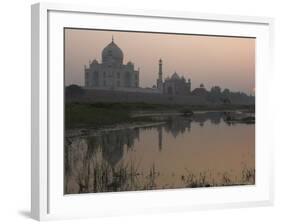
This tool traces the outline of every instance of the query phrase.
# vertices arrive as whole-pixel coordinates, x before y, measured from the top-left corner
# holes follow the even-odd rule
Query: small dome
[[[202,82],[200,85],[200,88],[204,88],[204,84]]]
[[[102,52],[102,62],[104,63],[108,62],[112,63],[123,64],[123,53],[121,49],[115,44],[113,39],[112,38],[112,42],[105,47]]]
[[[127,64],[127,65],[130,69],[134,69],[134,65],[130,60]]]
[[[205,96],[209,93],[208,92],[205,88],[196,88],[192,91],[192,95],[201,96]]]
[[[171,79],[180,79],[179,75],[175,72],[171,77]]]
[[[92,64],[98,64],[98,62],[95,58],[92,62]]]

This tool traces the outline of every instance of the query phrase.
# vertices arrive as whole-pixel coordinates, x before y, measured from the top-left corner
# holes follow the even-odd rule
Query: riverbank
[[[165,121],[163,122],[164,121],[160,122],[144,122],[130,123],[126,123],[118,124],[110,126],[105,126],[98,129],[88,128],[80,128],[68,129],[65,133],[65,137],[69,138],[81,136],[97,136],[102,134],[106,132],[113,131],[128,130],[138,128],[147,128],[154,127],[162,125],[166,123]]]
[[[66,103],[65,108],[65,125],[66,129],[81,128],[88,128],[99,129],[103,127],[112,126],[120,124],[130,124],[145,123],[147,124],[155,122],[154,116],[173,115],[183,115],[187,112],[222,111],[241,111],[254,113],[255,109],[254,105],[211,105],[193,106],[171,105],[154,104],[140,103],[95,103],[91,104],[81,103]]]

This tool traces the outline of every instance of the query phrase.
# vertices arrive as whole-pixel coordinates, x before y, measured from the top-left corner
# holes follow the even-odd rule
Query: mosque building
[[[186,80],[183,76],[181,77],[175,72],[171,77],[167,77],[165,80],[164,85],[164,94],[175,95],[189,95],[191,91],[191,81],[189,78],[187,83]]]

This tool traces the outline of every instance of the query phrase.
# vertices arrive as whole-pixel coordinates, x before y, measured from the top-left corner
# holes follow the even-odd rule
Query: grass
[[[91,126],[94,127],[104,125],[108,125],[126,121],[129,121],[130,118],[128,110],[121,108],[116,109],[112,109],[104,107],[98,107],[94,105],[88,104],[66,104],[65,109],[65,124],[66,128]]]
[[[255,169],[244,166],[241,171],[240,175],[236,176],[230,175],[230,172],[216,173],[215,174],[209,171],[201,172],[200,173],[195,175],[195,174],[189,171],[184,175],[181,176],[181,179],[185,186],[185,187],[189,188],[208,187],[225,186],[246,185],[251,185],[255,184]]]
[[[230,105],[210,106],[206,105],[198,106],[167,105],[158,104],[137,103],[104,103],[102,102],[98,103],[94,103],[90,104],[82,103],[66,103],[65,108],[65,128],[90,127],[99,127],[117,124],[120,123],[124,123],[144,121],[147,122],[154,121],[148,117],[143,117],[133,118],[129,115],[135,111],[161,111],[166,110],[164,111],[190,112],[198,110],[219,110],[217,111],[240,109],[248,110],[252,110],[254,106],[236,105]]]
[[[104,161],[99,161],[91,162],[89,161],[83,164],[83,168],[77,174],[66,172],[70,175],[75,175],[76,189],[68,187],[67,180],[65,184],[65,194],[86,193],[111,192],[148,190],[166,189],[181,188],[194,188],[209,187],[226,186],[249,185],[255,184],[255,169],[243,167],[241,173],[238,177],[234,177],[227,172],[221,173],[200,172],[198,175],[189,171],[182,175],[176,176],[181,180],[182,184],[178,185],[171,184],[162,186],[157,184],[157,179],[162,175],[158,170],[157,172],[155,165],[153,164],[148,173],[144,174],[138,170],[134,162],[125,163],[121,162],[120,164],[113,168]]]
[[[144,108],[147,110],[151,108],[156,108],[152,105],[142,105],[118,104],[99,103],[91,104],[87,104],[74,103],[70,104],[66,104],[65,109],[65,128],[76,128],[87,127],[96,128],[123,123],[142,122],[153,122],[154,120],[149,117],[134,117],[134,118],[130,116],[131,112],[136,110],[139,108]]]

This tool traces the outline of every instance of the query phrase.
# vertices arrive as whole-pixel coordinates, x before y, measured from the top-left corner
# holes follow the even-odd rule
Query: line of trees
[[[214,103],[225,103],[223,104],[239,103],[243,104],[244,103],[250,104],[254,104],[255,101],[255,97],[250,95],[250,96],[245,93],[241,92],[232,92],[228,89],[226,87],[223,91],[219,86],[213,86],[210,90],[207,95],[207,100]]]

